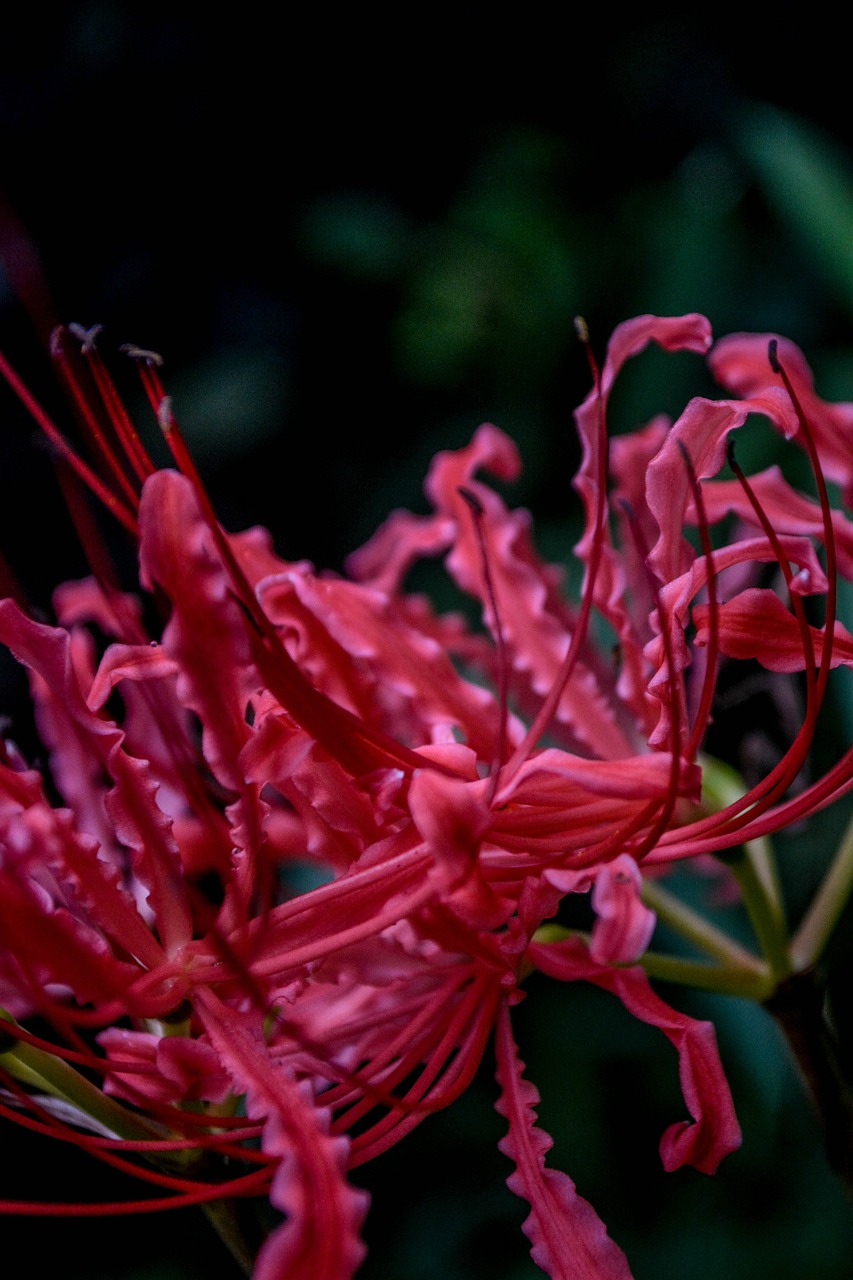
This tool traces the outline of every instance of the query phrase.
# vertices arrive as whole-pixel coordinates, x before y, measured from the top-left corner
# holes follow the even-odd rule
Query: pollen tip
[[[142,361],[149,365],[158,367],[162,367],[163,363],[163,357],[158,353],[152,350],[143,348],[135,344],[129,343],[121,345],[120,350],[130,358],[136,360]]]
[[[167,434],[174,429],[176,424],[172,408],[172,400],[170,396],[164,396],[160,402],[157,413],[159,426],[163,432]]]
[[[736,466],[735,451],[735,442],[733,436],[729,435],[726,441],[726,455],[729,466],[734,470]]]
[[[82,353],[88,356],[95,349],[98,337],[102,331],[103,326],[99,324],[94,325],[88,328],[76,323],[70,323],[67,330],[80,342]]]
[[[774,373],[781,374],[781,366],[777,356],[778,342],[777,338],[771,338],[768,343],[768,356],[769,362]]]
[[[585,345],[589,343],[589,331],[587,323],[582,316],[578,315],[574,317],[574,327],[579,340]]]
[[[64,359],[65,355],[62,346],[62,339],[65,332],[65,326],[60,324],[55,326],[51,332],[49,340],[49,349],[51,357],[56,360]]]

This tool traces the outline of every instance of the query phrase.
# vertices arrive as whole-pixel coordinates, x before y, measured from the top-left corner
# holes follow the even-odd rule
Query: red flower
[[[88,334],[82,364],[61,337],[55,351],[97,455],[95,471],[74,456],[4,362],[0,369],[78,473],[138,540],[140,582],[166,619],[152,639],[135,600],[116,591],[95,546],[92,578],[56,592],[57,627],[35,623],[12,601],[0,603],[0,638],[28,669],[50,778],[26,767],[11,743],[0,767],[0,992],[17,1019],[12,1042],[58,1072],[39,1097],[28,1101],[17,1051],[7,1051],[4,1113],[79,1143],[169,1192],[134,1209],[266,1191],[286,1218],[259,1254],[256,1277],[347,1277],[358,1266],[364,1197],[347,1184],[346,1170],[377,1155],[466,1088],[494,1032],[512,1188],[531,1202],[526,1228],[535,1261],[551,1276],[627,1277],[627,1262],[568,1178],[543,1166],[549,1141],[535,1126],[536,1091],[522,1079],[509,1016],[529,969],[604,986],[675,1044],[689,1120],[663,1135],[663,1164],[712,1171],[740,1137],[711,1029],[666,1007],[639,968],[655,919],[640,897],[641,868],[739,844],[826,804],[853,785],[853,753],[793,800],[785,795],[807,752],[830,666],[853,658],[853,639],[834,623],[834,572],[853,577],[853,525],[827,507],[821,469],[849,484],[849,413],[816,400],[798,355],[783,351],[792,386],[755,360],[753,338],[725,339],[710,357],[717,375],[746,399],[691,402],[672,428],[661,420],[612,444],[608,492],[607,399],[622,363],[648,343],[705,352],[711,335],[702,317],[642,318],[621,326],[577,420],[584,451],[576,486],[584,503],[583,588],[576,607],[560,595],[560,572],[537,557],[526,512],[508,510],[478,473],[510,481],[519,470],[514,445],[493,426],[481,427],[468,447],[435,458],[427,484],[431,516],[397,512],[351,560],[348,580],[278,559],[261,529],[228,536],[219,528],[174,422],[150,353],[133,352],[179,469],[155,472],[126,417]],[[803,727],[783,760],[754,788],[717,815],[700,812],[700,750],[720,657],[753,656],[773,670],[806,671],[807,705]],[[718,480],[728,436],[756,411],[807,447],[818,481],[818,502],[794,493],[776,471],[748,480]],[[405,572],[422,555],[443,555],[451,578],[482,605],[486,634],[405,591]],[[590,941],[536,934],[566,894],[590,891],[594,920]],[[618,665],[597,646],[589,623],[594,610],[618,637]],[[780,570],[791,604],[755,584],[756,565]],[[802,598],[827,594],[825,626],[806,623]],[[57,1028],[49,1045],[25,1030],[31,1013]],[[736,515],[735,533],[713,548],[708,527]],[[218,1156],[244,1160],[243,1173],[224,1175]],[[683,538],[685,525],[698,526],[702,555]],[[95,1071],[102,1092],[71,1068]],[[180,1174],[167,1158],[185,1152]]]

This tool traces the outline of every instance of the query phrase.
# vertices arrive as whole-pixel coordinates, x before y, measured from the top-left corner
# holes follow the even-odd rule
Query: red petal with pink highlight
[[[278,1160],[271,1191],[271,1202],[286,1215],[286,1221],[266,1239],[255,1265],[252,1280],[350,1280],[365,1255],[359,1232],[369,1202],[366,1193],[353,1189],[346,1181],[347,1139],[328,1135],[328,1113],[315,1102],[308,1083],[296,1084],[287,1071],[273,1066],[259,1027],[218,1000],[212,993],[205,993],[199,1007],[213,1046],[230,1075],[236,1092],[246,1094],[248,1117],[264,1122],[262,1149]]]
[[[545,1156],[553,1144],[549,1136],[536,1126],[536,1107],[539,1101],[539,1093],[523,1076],[523,1067],[513,1037],[508,1009],[504,1006],[499,1013],[496,1034],[497,1079],[502,1091],[495,1109],[508,1120],[508,1134],[499,1143],[500,1150],[516,1163],[516,1168],[506,1181],[510,1189],[531,1204],[531,1211],[522,1227],[532,1245],[531,1258],[553,1280],[632,1280],[625,1255],[608,1236],[605,1227],[590,1204],[577,1193],[574,1183],[565,1173],[545,1168]]]
[[[795,618],[775,593],[766,589],[750,588],[719,607],[719,649],[726,656],[737,659],[755,659],[769,670],[788,673],[805,670],[802,633]],[[853,663],[853,638],[841,623],[835,622],[831,664],[832,668]],[[697,629],[695,644],[706,644],[708,639],[708,606],[697,606],[693,611]],[[815,657],[819,666],[824,631],[811,626]]]
[[[713,1024],[695,1020],[672,1009],[655,994],[641,968],[611,968],[594,962],[581,938],[568,938],[560,943],[531,945],[527,955],[536,968],[553,977],[567,981],[585,980],[616,994],[628,1011],[640,1020],[660,1029],[678,1051],[682,1093],[693,1121],[673,1123],[663,1134],[660,1147],[662,1161],[667,1172],[688,1164],[707,1174],[715,1172],[722,1158],[740,1146],[741,1136],[730,1093],[719,1058]]]

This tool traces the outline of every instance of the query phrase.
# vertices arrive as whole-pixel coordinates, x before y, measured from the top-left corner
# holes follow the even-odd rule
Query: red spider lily
[[[607,447],[606,403],[621,365],[648,344],[706,352],[711,330],[698,316],[638,319],[620,327],[577,419],[584,454],[576,484],[586,516],[578,553],[586,574],[576,609],[560,596],[560,573],[534,552],[527,513],[509,510],[478,473],[510,481],[519,469],[514,445],[493,426],[482,426],[466,448],[436,457],[427,482],[431,516],[395,512],[339,579],[276,557],[265,532],[223,533],[183,443],[150,353],[132,351],[178,469],[154,470],[88,333],[76,353],[62,334],[53,349],[95,460],[91,467],[75,454],[4,361],[0,370],[70,466],[138,542],[140,582],[165,619],[152,638],[136,600],[116,589],[102,546],[88,543],[94,577],[56,591],[56,627],[34,622],[10,599],[0,604],[0,638],[27,668],[50,777],[27,768],[11,742],[0,765],[0,996],[11,1014],[0,1112],[133,1171],[168,1194],[126,1205],[5,1205],[11,1212],[131,1212],[266,1192],[286,1218],[260,1251],[255,1276],[339,1280],[358,1267],[365,1198],[347,1183],[346,1170],[375,1157],[466,1089],[493,1034],[512,1188],[532,1204],[525,1226],[536,1262],[551,1276],[627,1277],[627,1261],[567,1176],[544,1168],[549,1139],[535,1127],[536,1090],[523,1079],[509,1016],[530,970],[603,986],[675,1044],[690,1122],[673,1125],[660,1144],[666,1169],[688,1163],[710,1174],[740,1136],[711,1028],[664,1006],[638,965],[655,922],[640,896],[640,864],[658,866],[768,833],[830,802],[853,785],[853,752],[792,800],[787,793],[807,754],[830,667],[853,659],[853,640],[834,619],[835,572],[853,578],[853,525],[830,508],[822,475],[850,484],[845,444],[853,413],[816,400],[798,352],[760,367],[753,337],[726,338],[711,354],[712,369],[741,400],[692,400],[674,426],[661,420]],[[721,659],[746,656],[806,678],[806,713],[795,742],[766,778],[718,814],[701,812],[699,752]],[[728,437],[756,412],[806,448],[817,480],[816,502],[792,491],[779,472],[720,480]],[[404,590],[406,570],[423,555],[443,555],[451,578],[482,605],[485,633]],[[537,934],[567,894],[590,890],[595,921],[589,941]],[[594,612],[618,638],[618,665],[595,644]],[[768,564],[782,574],[788,603],[755,577]],[[804,599],[826,595],[823,626],[807,621]],[[48,1042],[25,1028],[33,1014],[57,1030]],[[714,547],[710,531],[728,518],[733,526]],[[701,555],[683,536],[696,526]]]

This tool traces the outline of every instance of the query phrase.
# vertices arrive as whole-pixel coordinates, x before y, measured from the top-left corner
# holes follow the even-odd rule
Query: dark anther
[[[776,338],[771,338],[768,344],[768,360],[774,373],[781,374],[781,366],[777,354],[778,342]]]
[[[729,466],[734,470],[736,469],[735,448],[735,442],[733,436],[727,436],[726,445],[726,455]]]

